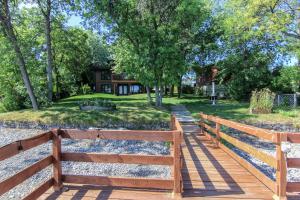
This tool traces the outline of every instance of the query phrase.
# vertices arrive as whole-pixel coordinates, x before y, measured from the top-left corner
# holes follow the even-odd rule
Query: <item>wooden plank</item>
[[[276,154],[277,164],[275,170],[276,168],[276,195],[277,195],[279,199],[286,199],[286,195],[287,179],[287,166],[286,159],[285,155],[282,150],[282,143],[280,142],[276,144]],[[279,132],[277,135],[277,141],[281,141],[281,135]]]
[[[98,185],[107,186],[123,187],[144,188],[165,189],[173,189],[173,180],[165,179],[143,178],[126,178],[116,177],[94,176],[72,175],[63,175],[62,178],[65,183],[86,184]]]
[[[22,171],[5,180],[0,183],[0,195],[4,194],[5,193],[14,187],[18,185],[27,179],[43,169],[52,164],[53,159],[52,156],[49,156],[32,165],[28,167]]]
[[[239,140],[226,134],[222,132],[220,132],[220,136],[228,142],[247,153],[254,157],[255,157],[271,166],[271,167],[276,168],[277,163],[276,158],[268,154],[258,150],[250,145]]]
[[[177,131],[156,131],[134,130],[81,130],[69,129],[67,130],[62,130],[62,135],[61,133],[62,138],[81,139],[104,139],[125,140],[136,140],[155,141],[167,141],[171,142],[173,139],[173,133]]]
[[[174,158],[173,171],[174,181],[173,192],[176,194],[181,193],[181,182],[180,184],[181,176],[181,163],[180,159],[181,149],[181,141],[182,135],[181,137],[181,132],[176,132],[173,136],[173,140],[174,146],[173,144],[174,149],[173,154],[174,154]],[[178,122],[177,120],[174,122]],[[176,127],[177,129],[180,127]]]
[[[292,143],[300,143],[300,133],[287,133],[287,141],[288,141]]]
[[[61,138],[60,133],[61,135],[61,130],[59,129],[54,131],[53,132],[53,150],[52,148],[53,156],[53,169],[54,185],[54,189],[55,191],[59,191],[62,187],[62,175],[61,156]]]
[[[287,158],[287,164],[288,168],[300,168],[300,158]]]
[[[235,153],[227,147],[225,145],[221,144],[220,143],[220,148],[227,153],[234,159],[242,166],[246,169],[251,173],[267,187],[274,192],[276,192],[276,186],[275,182],[260,171],[253,166],[252,164],[240,157]]]
[[[263,139],[274,142],[276,141],[276,135],[272,132],[268,130],[259,128],[253,126],[247,125],[241,123],[235,122],[217,117],[200,113],[200,117],[201,117],[204,119],[218,123],[219,123],[222,125],[235,129],[246,133]]]
[[[52,137],[52,132],[47,132],[27,139],[16,141],[0,148],[0,161],[1,161],[8,158],[13,156],[21,152],[25,151],[42,144],[48,142]]]
[[[22,199],[25,200],[30,200],[37,199],[42,195],[49,189],[53,186],[54,182],[54,180],[55,179],[51,178],[36,189],[24,198]]]
[[[288,182],[287,185],[287,190],[286,188],[287,192],[300,192],[300,182]]]
[[[171,156],[167,156],[145,155],[141,155],[119,154],[105,154],[83,153],[62,153],[62,161],[86,162],[90,162],[109,163],[116,163],[133,164],[137,164],[158,165],[173,165],[173,157]]]
[[[53,193],[51,190],[47,191],[45,195],[43,195],[41,199],[45,199],[50,200],[50,199],[69,200],[98,200],[175,200],[170,193],[170,191],[155,189],[150,189],[120,188],[116,188],[106,187],[94,185],[79,185],[67,184],[66,186],[69,190],[62,193]]]

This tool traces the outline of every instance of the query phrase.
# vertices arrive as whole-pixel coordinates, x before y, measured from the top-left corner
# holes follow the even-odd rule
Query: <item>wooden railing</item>
[[[222,149],[237,161],[276,194],[273,198],[278,199],[286,199],[286,192],[300,192],[300,183],[287,183],[287,167],[300,168],[300,158],[286,158],[285,154],[282,150],[282,142],[286,141],[294,143],[300,143],[300,133],[278,133],[264,129],[259,128],[224,119],[210,115],[200,113],[200,120],[199,124],[202,128],[203,133],[219,147]],[[267,141],[276,144],[276,155],[275,157],[257,149],[248,144],[233,137],[221,131],[221,125],[240,131],[247,134]],[[267,164],[276,170],[276,182],[267,176],[247,161],[238,155],[224,144],[223,144],[222,140],[224,140],[232,145]],[[207,122],[211,122],[215,123],[215,127],[213,129]]]
[[[0,196],[2,195],[32,176],[53,163],[55,158],[51,155],[43,159],[28,167],[14,175],[6,179],[0,183]],[[53,138],[53,132],[47,132],[42,134],[28,139],[22,140],[17,141],[0,148],[0,161],[7,159],[22,152],[30,149],[47,142]],[[54,179],[50,177],[50,179],[37,188],[37,189],[23,199],[29,200],[38,198],[42,194],[50,188],[54,183]]]
[[[32,138],[15,142],[0,148],[0,161],[13,156],[21,152],[37,146],[51,140],[53,141],[53,154],[36,163],[15,175],[7,179],[0,183],[0,196],[38,172],[50,165],[53,164],[53,177],[39,187],[24,199],[35,199],[41,195],[51,187],[53,186],[56,191],[61,189],[64,183],[87,184],[106,186],[128,187],[139,188],[148,188],[168,190],[173,190],[173,195],[180,195],[182,191],[181,164],[181,142],[183,133],[179,123],[173,116],[171,122],[172,131],[125,130],[83,130],[61,129],[56,129]],[[145,155],[123,154],[107,154],[85,153],[71,153],[61,152],[62,138],[75,139],[91,139],[89,140],[100,139],[129,140],[158,141],[170,142],[172,147],[170,155]],[[172,174],[174,175],[169,179],[147,178],[135,178],[119,177],[97,176],[73,175],[62,174],[62,161],[83,162],[106,163],[138,164],[151,165],[168,165],[173,167]]]

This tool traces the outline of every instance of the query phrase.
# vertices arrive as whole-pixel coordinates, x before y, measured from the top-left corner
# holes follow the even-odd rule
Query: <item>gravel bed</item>
[[[230,128],[223,128],[222,131],[229,135],[242,141],[270,155],[275,156],[276,154],[276,147],[274,144],[258,138]],[[275,181],[276,176],[276,170],[265,163],[255,158],[235,147],[229,144],[226,145],[229,147],[236,153],[247,160],[257,168],[269,177]],[[300,144],[283,143],[282,148],[283,151],[286,152],[288,158],[300,158]],[[300,169],[293,169],[289,168],[288,171],[287,180],[290,182],[300,182]],[[292,128],[287,125],[288,131],[296,131]],[[279,129],[277,125],[277,131],[281,131],[283,132],[287,130],[283,129]],[[264,128],[271,126],[264,125]]]
[[[62,139],[62,152],[82,152],[113,153],[154,155],[165,155],[169,154],[169,148],[165,143],[161,142],[128,141],[107,140],[78,140]],[[78,174],[85,175],[137,177],[166,178],[170,178],[171,174],[171,170],[169,166],[149,165],[123,164],[107,164],[89,163],[63,162],[62,165],[64,174]],[[0,161],[0,182],[11,176],[21,171],[27,167],[51,154],[52,150],[51,142],[49,142],[19,154],[3,161]],[[28,194],[38,186],[52,176],[52,166],[50,166],[43,170],[24,182],[0,197],[0,199],[20,199]],[[0,128],[0,147],[17,140],[28,138],[43,132],[42,130],[30,129],[22,129]]]

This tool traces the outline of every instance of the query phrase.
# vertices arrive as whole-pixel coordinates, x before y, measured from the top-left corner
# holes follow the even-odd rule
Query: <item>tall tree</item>
[[[103,0],[94,5],[93,1],[86,0],[83,6],[85,7],[84,14],[92,24],[93,28],[98,28],[99,22],[104,23],[111,28],[117,49],[115,58],[117,66],[116,67],[135,77],[139,81],[155,88],[156,106],[162,106],[163,89],[165,85],[178,84],[178,76],[186,72],[186,56],[192,47],[191,43],[191,39],[198,30],[200,26],[207,14],[209,9],[205,0],[199,1],[187,1],[169,0],[165,1],[159,0],[144,0],[122,1]]]
[[[44,18],[45,26],[45,32],[47,51],[47,65],[46,69],[47,73],[48,96],[48,100],[51,102],[53,98],[53,79],[52,75],[53,71],[53,67],[54,61],[53,63],[52,46],[51,27],[51,16],[52,4],[52,0],[37,0],[38,5],[42,14]]]
[[[21,72],[22,78],[28,94],[30,98],[33,110],[37,110],[38,109],[38,105],[36,97],[26,68],[26,63],[19,44],[12,22],[10,7],[11,6],[8,0],[1,0],[0,3],[0,22],[2,31],[4,35],[8,40],[13,48],[17,58],[20,72]]]

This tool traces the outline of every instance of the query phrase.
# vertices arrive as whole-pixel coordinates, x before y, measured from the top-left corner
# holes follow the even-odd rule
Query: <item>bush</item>
[[[91,94],[92,93],[92,89],[91,88],[88,84],[84,84],[81,88],[81,90],[82,94],[86,95],[87,94]]]
[[[182,93],[187,94],[194,94],[194,87],[193,87],[189,85],[183,85],[182,88]]]
[[[259,91],[256,90],[252,92],[252,94],[250,102],[250,113],[263,114],[271,113],[274,105],[275,93],[271,92],[268,88],[265,88]]]

